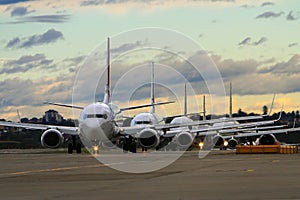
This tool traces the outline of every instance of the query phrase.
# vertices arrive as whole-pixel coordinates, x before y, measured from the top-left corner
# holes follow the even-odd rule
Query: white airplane
[[[108,39],[107,74],[107,81],[105,91],[104,102],[95,102],[85,107],[67,104],[63,104],[50,102],[44,102],[48,104],[78,109],[83,109],[79,117],[79,127],[74,127],[58,126],[38,124],[7,122],[0,122],[0,125],[4,126],[17,127],[28,129],[35,129],[43,131],[41,138],[41,143],[43,147],[50,148],[58,148],[62,146],[64,142],[69,141],[68,152],[72,153],[75,147],[77,153],[81,153],[81,143],[77,140],[77,136],[84,140],[92,141],[96,150],[100,145],[104,145],[108,142],[114,143],[122,135],[126,135],[123,128],[118,127],[114,121],[115,115],[123,111],[165,104],[174,103],[172,102],[161,102],[142,105],[128,107],[117,109],[115,105],[111,104],[110,97],[110,60],[109,49],[110,44]],[[139,133],[142,135],[147,131]],[[116,114],[114,110],[118,110]],[[141,130],[139,128],[135,130]]]
[[[131,125],[129,125],[133,128],[139,128],[139,131],[134,134],[130,134],[135,138],[136,138],[139,146],[142,147],[142,151],[147,151],[148,148],[156,148],[163,141],[161,141],[163,133],[163,131],[161,130],[156,130],[157,128],[151,129],[153,128],[149,128],[149,125],[163,125],[164,121],[162,117],[161,117],[155,113],[155,83],[154,64],[152,61],[151,66],[151,103],[150,112],[145,112],[137,114],[131,121]],[[135,152],[136,152],[136,147],[135,142],[129,139],[129,140],[125,141],[127,148],[124,149],[125,151],[129,149],[130,151]]]

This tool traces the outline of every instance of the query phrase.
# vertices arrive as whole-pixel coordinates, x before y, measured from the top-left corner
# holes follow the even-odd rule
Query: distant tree
[[[262,109],[263,111],[263,115],[269,114],[268,113],[268,108],[265,104]]]
[[[291,113],[291,117],[294,118],[295,118],[296,114],[295,111],[292,111]]]
[[[238,116],[247,116],[247,113],[242,111],[242,109],[240,107],[238,110]]]

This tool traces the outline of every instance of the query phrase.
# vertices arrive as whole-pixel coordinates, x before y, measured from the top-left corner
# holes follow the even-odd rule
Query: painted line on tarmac
[[[80,169],[89,168],[105,167],[115,165],[122,164],[124,164],[120,162],[118,163],[102,164],[92,165],[78,166],[68,167],[52,168],[37,170],[31,170],[25,171],[13,172],[0,174],[0,176],[6,176],[21,175],[25,175],[37,173],[49,172],[53,172],[64,171]]]

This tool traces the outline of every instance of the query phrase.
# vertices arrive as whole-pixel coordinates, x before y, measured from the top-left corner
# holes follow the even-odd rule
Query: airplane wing
[[[286,125],[280,125],[276,126],[266,126],[262,127],[246,128],[239,128],[233,129],[219,130],[218,132],[223,135],[225,134],[240,133],[250,132],[257,131],[267,130],[274,129],[284,128],[288,126]]]
[[[296,128],[282,129],[274,130],[264,131],[248,133],[243,133],[236,135],[224,136],[224,139],[229,139],[233,137],[236,138],[248,137],[264,135],[269,134],[275,134],[284,133],[288,134],[289,132],[300,131],[300,127]]]
[[[225,119],[219,119],[211,120],[197,121],[186,123],[161,124],[143,126],[123,127],[120,128],[120,134],[123,135],[132,135],[136,134],[142,130],[146,128],[149,128],[157,130],[161,130],[165,132],[164,137],[173,137],[178,133],[183,131],[181,130],[170,130],[168,129],[176,128],[194,126],[199,125],[203,125],[213,123],[231,121],[233,118],[227,118]],[[238,128],[247,127],[251,127],[264,125],[268,124],[272,124],[277,120],[270,120],[268,121],[255,122],[251,123],[238,124],[223,126],[213,127],[194,129],[190,131],[193,134],[197,133],[198,137],[200,132],[205,132],[214,131],[213,133],[216,134],[215,130],[216,131],[222,129],[240,127]],[[245,120],[249,120],[251,118],[247,117],[247,118],[243,117],[239,117],[234,119],[236,119],[242,120],[241,119]],[[252,119],[256,119],[261,118],[261,116],[253,116]],[[200,134],[204,136],[207,134],[205,133]]]
[[[45,101],[44,104],[46,104],[58,106],[70,108],[80,109],[84,109],[84,106],[80,106],[68,104],[57,103]]]
[[[240,124],[228,125],[221,126],[215,127],[211,127],[196,129],[194,129],[189,132],[194,133],[195,133],[211,131],[220,131],[224,129],[239,128],[243,128],[259,126],[270,124],[272,124],[276,121],[274,120],[270,120],[268,121],[264,121],[249,123]]]
[[[227,131],[225,130],[223,129],[231,129],[229,131],[233,129],[231,128],[238,128],[234,130],[243,130],[242,128],[252,127],[257,126],[265,125],[274,123],[274,120],[268,120],[270,121],[265,121],[249,123],[240,124],[228,125],[221,126],[215,127],[209,127],[193,129],[189,131],[191,134],[197,134],[197,136],[215,135],[222,132],[223,131]],[[165,137],[173,137],[178,133],[182,132],[182,130],[178,129],[180,130],[175,130],[167,131],[166,134],[162,135]]]
[[[140,108],[149,107],[155,105],[155,106],[157,105],[161,105],[173,103],[176,101],[168,101],[166,102],[159,102],[152,104],[146,104],[135,106],[126,107],[120,108],[120,112],[122,112],[128,110],[136,109]]]
[[[173,103],[176,101],[168,101],[166,102],[159,102],[152,104],[145,104],[136,106],[132,106],[120,108],[120,112],[122,112],[128,110],[138,109],[140,108],[149,107],[155,105],[153,106],[160,105],[161,105]],[[45,101],[44,104],[46,104],[58,106],[70,108],[80,109],[84,109],[84,106],[80,106],[76,105],[68,104],[57,103]],[[118,114],[117,112],[116,114]]]
[[[39,130],[56,129],[60,130],[64,133],[71,135],[78,135],[78,128],[76,127],[60,126],[50,125],[38,124],[24,123],[8,122],[4,121],[0,121],[0,125],[3,126],[12,127],[28,129],[35,130]]]

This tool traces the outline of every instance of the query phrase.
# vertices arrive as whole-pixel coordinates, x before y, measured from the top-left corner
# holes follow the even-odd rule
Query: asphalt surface
[[[38,151],[32,152],[20,151],[0,151],[0,199],[81,199],[149,199],[153,200],[160,199],[184,200],[197,199],[300,199],[300,154],[286,155],[281,154],[247,155],[237,155],[232,151],[214,151],[204,158],[199,160],[197,152],[187,152],[174,163],[158,171],[138,174],[121,172],[111,168],[115,163],[106,165],[102,164],[92,156],[88,154],[76,155],[70,155],[63,153]],[[143,161],[143,165],[148,164]]]

